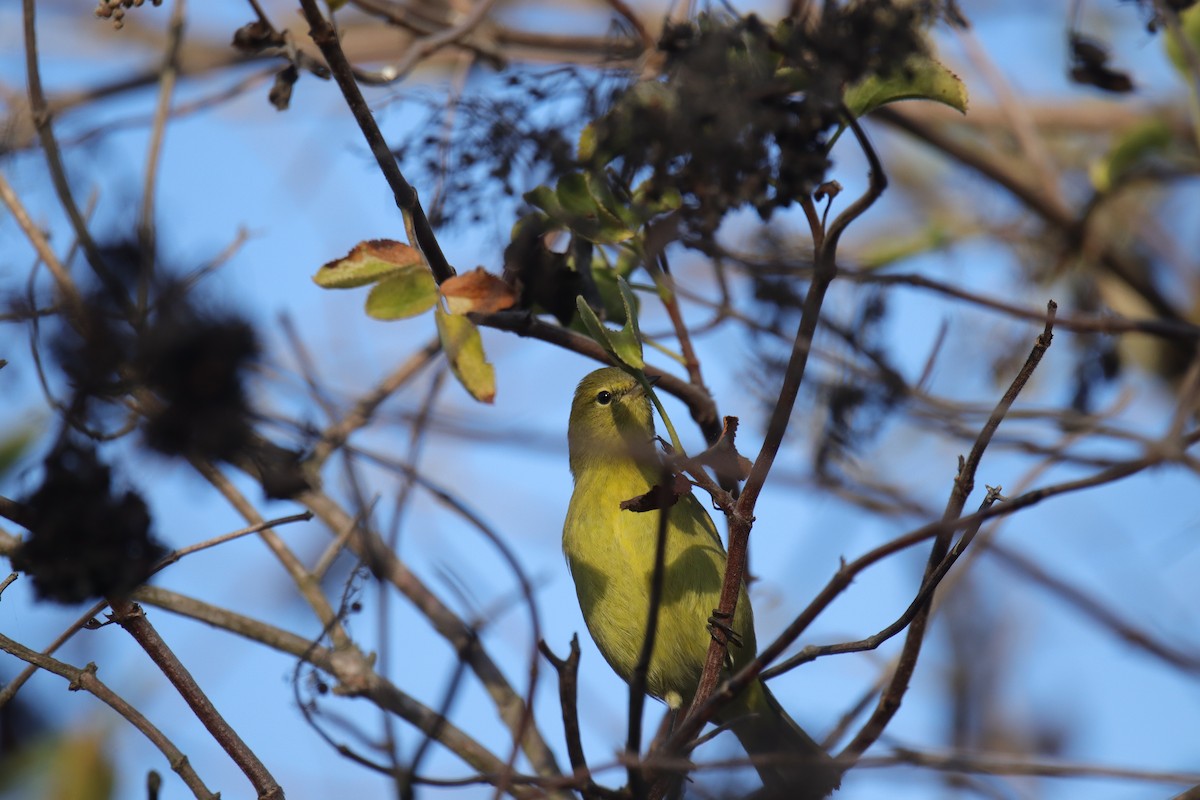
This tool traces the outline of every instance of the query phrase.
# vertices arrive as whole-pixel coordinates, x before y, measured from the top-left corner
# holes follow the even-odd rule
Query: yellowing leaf
[[[470,312],[491,313],[513,307],[517,301],[517,296],[513,288],[502,279],[487,272],[480,267],[470,272],[454,276],[444,281],[440,287],[441,295],[446,298],[448,309],[453,314],[465,314]]]
[[[577,150],[579,162],[585,162],[590,161],[595,154],[597,132],[596,131],[596,122],[591,122],[583,128],[579,138]]]
[[[968,96],[965,86],[957,76],[936,60],[928,56],[918,55],[909,58],[903,66],[888,76],[871,75],[847,89],[844,99],[846,106],[855,117],[860,117],[888,103],[912,99],[925,99],[945,104],[965,114],[968,106]]]
[[[345,257],[324,264],[312,278],[322,288],[352,288],[373,283],[397,271],[416,266],[424,267],[424,260],[419,252],[408,245],[393,240],[380,239],[360,242]]]
[[[493,403],[495,395],[495,377],[494,368],[486,359],[480,333],[468,317],[447,313],[439,305],[435,310],[435,319],[441,346],[448,360],[452,372],[465,389],[479,402]]]
[[[1176,36],[1173,28],[1167,28],[1163,39],[1167,55],[1175,67],[1183,76],[1188,77],[1191,71],[1183,42]],[[1180,31],[1191,47],[1200,53],[1200,6],[1193,5],[1180,12],[1179,17],[1181,23]]]
[[[422,264],[418,266],[410,266],[383,279],[373,288],[368,296],[365,307],[368,315],[377,319],[390,320],[413,317],[425,312],[437,302],[438,288],[432,276],[426,267]]]
[[[108,737],[101,731],[87,731],[70,734],[58,743],[52,757],[53,762],[50,767],[51,783],[46,796],[63,800],[110,800],[113,796],[114,770],[106,752]]]

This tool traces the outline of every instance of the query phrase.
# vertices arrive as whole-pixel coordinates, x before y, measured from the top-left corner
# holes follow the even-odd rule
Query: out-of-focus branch
[[[338,620],[338,616],[319,584],[283,540],[270,527],[259,527],[259,536],[281,563],[297,588],[338,647],[351,646],[350,638]],[[261,526],[263,519],[253,504],[249,502],[220,469],[209,462],[193,458],[191,463],[198,473],[208,481],[243,518],[253,526]]]
[[[360,398],[346,415],[324,431],[309,457],[309,461],[318,468],[329,456],[345,443],[351,434],[369,423],[378,407],[409,381],[440,352],[440,343],[434,338],[394,370],[375,388]]]
[[[178,64],[179,52],[183,41],[186,15],[186,0],[175,0],[168,28],[168,41],[160,74],[159,95],[147,146],[145,174],[143,184],[141,208],[138,224],[138,232],[143,261],[138,283],[137,307],[140,314],[145,315],[157,244],[157,232],[155,216],[155,203],[158,171],[174,90],[178,76]]]
[[[883,273],[875,271],[843,270],[845,280],[880,286],[906,286],[933,291],[944,296],[1003,313],[1015,318],[1033,321],[1044,319],[1044,311],[1018,305],[998,297],[975,293],[919,274],[901,273]],[[1112,334],[1141,333],[1167,339],[1190,341],[1200,340],[1200,326],[1183,321],[1151,319],[1128,319],[1113,312],[1100,315],[1077,315],[1056,317],[1056,327],[1076,332]]]
[[[269,624],[159,587],[143,586],[133,593],[134,600],[203,622],[301,659],[339,680],[342,692],[364,697],[407,721],[423,732],[436,734],[437,740],[473,768],[489,773],[499,773],[505,765],[488,750],[458,728],[366,667],[361,659],[350,657],[349,653],[328,648]],[[520,798],[531,794],[517,787],[509,791]]]
[[[1031,559],[1004,544],[993,540],[983,546],[982,552],[1000,563],[1007,569],[1044,588],[1123,640],[1182,670],[1193,673],[1200,673],[1200,653],[1184,651],[1169,643],[1159,639],[1148,631],[1124,618],[1117,612],[1081,590],[1049,572]]]
[[[903,110],[890,106],[875,110],[872,117],[920,139],[949,157],[974,170],[1014,195],[1017,199],[1063,236],[1072,247],[1078,247],[1085,237],[1086,217],[1075,214],[1071,208],[1056,202],[1027,181],[1013,165],[1004,162],[994,154],[973,146],[950,134],[943,128],[930,125],[920,118]],[[1185,318],[1151,281],[1139,266],[1120,253],[1107,241],[1099,248],[1098,263],[1123,281],[1143,299],[1166,321],[1187,322]]]
[[[69,311],[74,319],[79,320],[82,303],[78,289],[68,272],[51,247],[44,233],[36,226],[4,175],[0,172],[0,201],[6,206],[21,230],[27,238],[41,261],[51,273]]]
[[[1200,773],[1128,769],[1101,764],[1035,761],[1029,759],[982,755],[975,753],[934,753],[896,746],[893,756],[865,758],[859,763],[863,767],[885,767],[899,765],[921,766],[949,772],[978,773],[982,774],[1066,778],[1086,777],[1124,779],[1134,781],[1154,783],[1184,784],[1200,780]]]
[[[71,690],[84,690],[103,702],[123,717],[143,734],[164,756],[171,767],[199,800],[215,800],[218,796],[207,788],[190,763],[186,755],[161,731],[136,709],[96,677],[96,664],[89,664],[82,669],[67,664],[44,654],[31,650],[0,633],[0,648],[37,669],[41,669],[67,679]]]

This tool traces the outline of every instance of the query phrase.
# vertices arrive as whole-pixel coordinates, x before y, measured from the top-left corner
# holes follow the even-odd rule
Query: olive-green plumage
[[[602,654],[622,679],[629,681],[640,655],[648,618],[650,586],[656,551],[659,513],[622,510],[620,502],[646,494],[662,478],[653,454],[653,418],[650,400],[633,377],[616,368],[604,368],[585,376],[576,390],[569,420],[568,443],[575,486],[564,527],[563,545],[587,627]],[[699,682],[711,638],[706,625],[718,605],[726,556],[714,523],[700,501],[688,493],[670,507],[664,557],[665,568],[657,631],[647,677],[648,692],[676,709],[689,702]],[[728,723],[750,755],[774,754],[770,764],[757,765],[772,796],[795,798],[825,798],[838,784],[838,774],[827,754],[785,714],[761,680],[755,682],[724,708],[718,722]],[[743,585],[731,627],[742,644],[730,646],[729,660],[735,670],[754,658],[756,646],[751,607]]]

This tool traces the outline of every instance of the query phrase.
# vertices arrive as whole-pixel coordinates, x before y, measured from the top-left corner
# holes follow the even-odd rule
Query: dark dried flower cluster
[[[785,23],[769,28],[753,16],[735,19],[708,16],[666,29],[659,47],[668,56],[665,79],[634,84],[615,98],[610,111],[595,124],[595,160],[615,165],[628,180],[648,177],[651,197],[673,190],[683,194],[688,221],[702,234],[711,234],[728,211],[749,204],[765,219],[822,183],[828,165],[826,138],[841,120],[841,98],[848,85],[870,74],[885,75],[901,69],[907,58],[924,49],[921,31],[929,10],[922,4],[876,3],[826,4],[824,13],[810,29]]]
[[[70,424],[83,429],[97,428],[107,403],[141,389],[149,393],[137,398],[147,418],[143,429],[148,445],[165,454],[231,460],[241,452],[251,432],[251,413],[243,385],[243,376],[260,352],[254,330],[247,322],[229,313],[212,314],[199,309],[179,286],[166,282],[153,292],[156,300],[149,318],[136,326],[130,323],[115,285],[132,285],[143,261],[136,245],[122,241],[101,249],[113,279],[108,290],[93,291],[84,307],[81,324],[63,327],[55,342],[54,352],[73,389]]]
[[[98,597],[125,594],[146,580],[153,566],[166,552],[150,534],[151,519],[145,503],[136,492],[114,490],[110,468],[100,462],[93,448],[69,442],[59,444],[44,461],[45,474],[42,484],[25,502],[29,535],[12,558],[14,568],[29,574],[39,597],[63,603],[75,603]]]
[[[256,454],[250,406],[242,383],[260,351],[252,325],[232,314],[201,311],[183,284],[165,280],[149,287],[150,313],[142,314],[129,303],[152,261],[133,241],[121,241],[99,248],[103,279],[53,338],[52,352],[72,391],[64,412],[65,429],[45,462],[43,482],[26,500],[29,536],[14,564],[31,575],[40,596],[66,603],[127,592],[142,581],[164,550],[150,536],[151,519],[145,503],[136,492],[114,490],[111,472],[91,446],[77,443],[82,435],[105,439],[114,410],[124,411],[130,400],[142,411],[144,442],[161,454],[221,460],[255,460]]]
[[[156,450],[171,455],[198,455],[218,459],[231,459],[242,449],[251,432],[249,408],[242,383],[242,372],[258,357],[258,345],[254,331],[248,323],[235,317],[212,318],[195,314],[160,318],[139,341],[134,367],[161,401],[161,407],[149,415],[144,430],[147,443]]]

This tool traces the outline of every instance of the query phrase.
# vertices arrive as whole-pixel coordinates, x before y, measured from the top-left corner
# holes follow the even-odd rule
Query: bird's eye
[[[612,399],[612,394],[606,390],[602,390],[597,394],[596,399],[600,405],[608,405]]]

